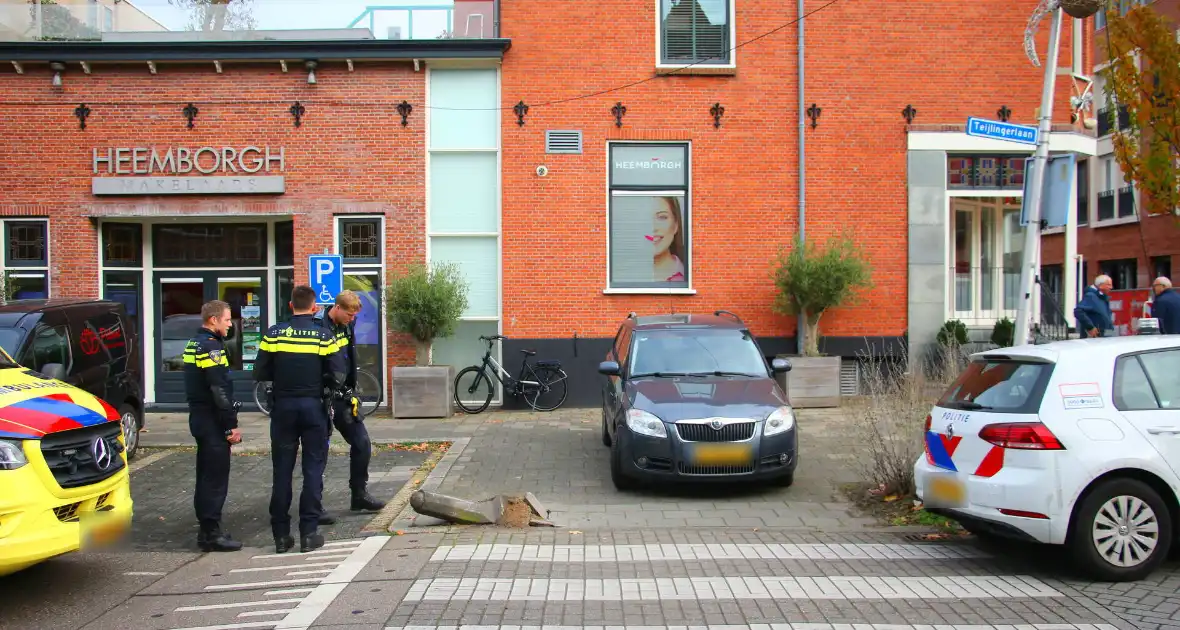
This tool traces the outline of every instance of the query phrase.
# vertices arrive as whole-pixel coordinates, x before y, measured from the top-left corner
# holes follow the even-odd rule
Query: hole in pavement
[[[365,611],[361,610],[354,610],[353,609],[352,614],[356,615],[357,614],[361,614]]]

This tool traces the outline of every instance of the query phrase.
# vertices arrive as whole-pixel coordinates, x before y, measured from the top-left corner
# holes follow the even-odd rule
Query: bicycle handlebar
[[[495,335],[491,336],[480,336],[479,339],[490,343],[497,340],[507,340],[507,337],[503,335]]]

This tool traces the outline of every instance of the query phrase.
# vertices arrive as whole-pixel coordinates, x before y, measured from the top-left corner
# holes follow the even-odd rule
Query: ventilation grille
[[[577,154],[582,154],[582,133],[579,131],[571,131],[549,130],[546,133],[546,153]]]
[[[860,364],[858,360],[854,359],[845,359],[841,361],[840,376],[840,391],[842,396],[858,396],[860,393]]]

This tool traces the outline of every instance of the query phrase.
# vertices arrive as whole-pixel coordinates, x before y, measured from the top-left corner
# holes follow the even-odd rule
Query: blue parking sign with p
[[[341,255],[311,255],[309,259],[310,285],[316,292],[316,305],[329,305],[334,304],[335,298],[343,289],[343,280],[342,259]]]

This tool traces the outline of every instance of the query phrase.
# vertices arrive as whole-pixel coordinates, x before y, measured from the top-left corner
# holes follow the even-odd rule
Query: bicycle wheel
[[[551,411],[556,409],[564,403],[568,395],[567,376],[563,370],[555,368],[540,367],[534,369],[534,376],[540,385],[522,385],[522,393],[527,404],[535,410],[540,411]]]
[[[359,401],[358,414],[362,420],[376,411],[382,400],[384,392],[378,379],[371,373],[365,370],[358,370],[356,377],[356,387],[354,392]]]
[[[254,400],[260,411],[269,417],[271,410],[269,404],[269,391],[272,383],[268,381],[261,381],[256,383],[253,392]]]
[[[462,410],[470,414],[477,414],[485,410],[489,405],[494,396],[494,385],[482,366],[469,366],[458,373],[455,379],[455,401]]]

